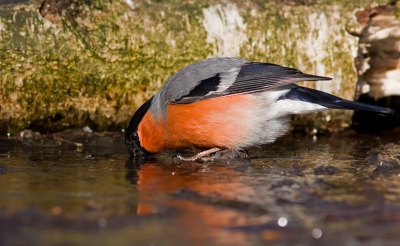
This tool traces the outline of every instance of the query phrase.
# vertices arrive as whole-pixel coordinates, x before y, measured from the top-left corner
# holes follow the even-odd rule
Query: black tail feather
[[[357,102],[349,101],[324,92],[308,88],[298,86],[298,87],[291,89],[287,94],[279,99],[287,99],[298,100],[318,104],[328,108],[335,109],[343,109],[365,111],[374,112],[381,115],[394,115],[394,110],[387,108],[368,104]]]

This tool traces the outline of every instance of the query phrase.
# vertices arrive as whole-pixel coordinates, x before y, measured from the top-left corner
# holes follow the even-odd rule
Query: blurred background
[[[398,1],[347,0],[321,1],[316,0],[270,1],[251,0],[243,2],[234,0],[192,1],[167,0],[163,1],[137,0],[114,1],[76,0],[0,0],[0,135],[12,135],[26,129],[47,133],[71,128],[88,126],[95,131],[120,131],[125,128],[136,109],[162,87],[169,77],[183,67],[201,59],[219,56],[241,57],[252,61],[269,62],[296,68],[304,72],[332,77],[332,81],[302,84],[352,100],[357,100],[399,109],[400,81],[400,27]],[[294,117],[293,129],[309,131],[314,130],[332,132],[353,125],[359,129],[384,128],[400,125],[398,117],[386,118],[368,114],[357,114],[352,117],[353,112],[335,111]]]

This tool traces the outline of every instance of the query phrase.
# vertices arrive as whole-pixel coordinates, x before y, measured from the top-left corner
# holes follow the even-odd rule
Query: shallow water
[[[91,133],[80,130],[70,130],[59,134],[43,136],[27,131],[24,137],[0,138],[0,245],[32,244],[39,245],[178,245],[264,245],[268,243],[283,245],[398,245],[400,241],[398,230],[400,223],[400,144],[397,131],[376,135],[357,135],[349,133],[326,137],[300,136],[293,135],[282,138],[273,144],[250,150],[251,163],[243,162],[202,164],[194,163],[172,164],[173,153],[164,153],[148,159],[131,159],[125,150],[122,133]]]

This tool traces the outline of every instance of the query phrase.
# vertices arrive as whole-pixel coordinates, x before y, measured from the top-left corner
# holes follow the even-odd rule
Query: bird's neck
[[[163,121],[162,116],[156,117],[152,114],[150,109],[144,116],[141,122],[138,127],[138,132],[141,146],[149,152],[154,153],[164,150],[164,141],[165,137],[164,130]]]

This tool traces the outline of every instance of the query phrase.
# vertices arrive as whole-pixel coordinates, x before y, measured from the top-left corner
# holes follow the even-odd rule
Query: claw
[[[221,150],[220,148],[213,148],[211,149],[200,152],[193,156],[189,157],[184,157],[180,155],[177,155],[173,157],[173,161],[175,157],[176,158],[178,162],[183,162],[200,161],[205,163],[207,162],[211,162],[214,160],[215,156],[207,156],[213,153],[217,152]]]

